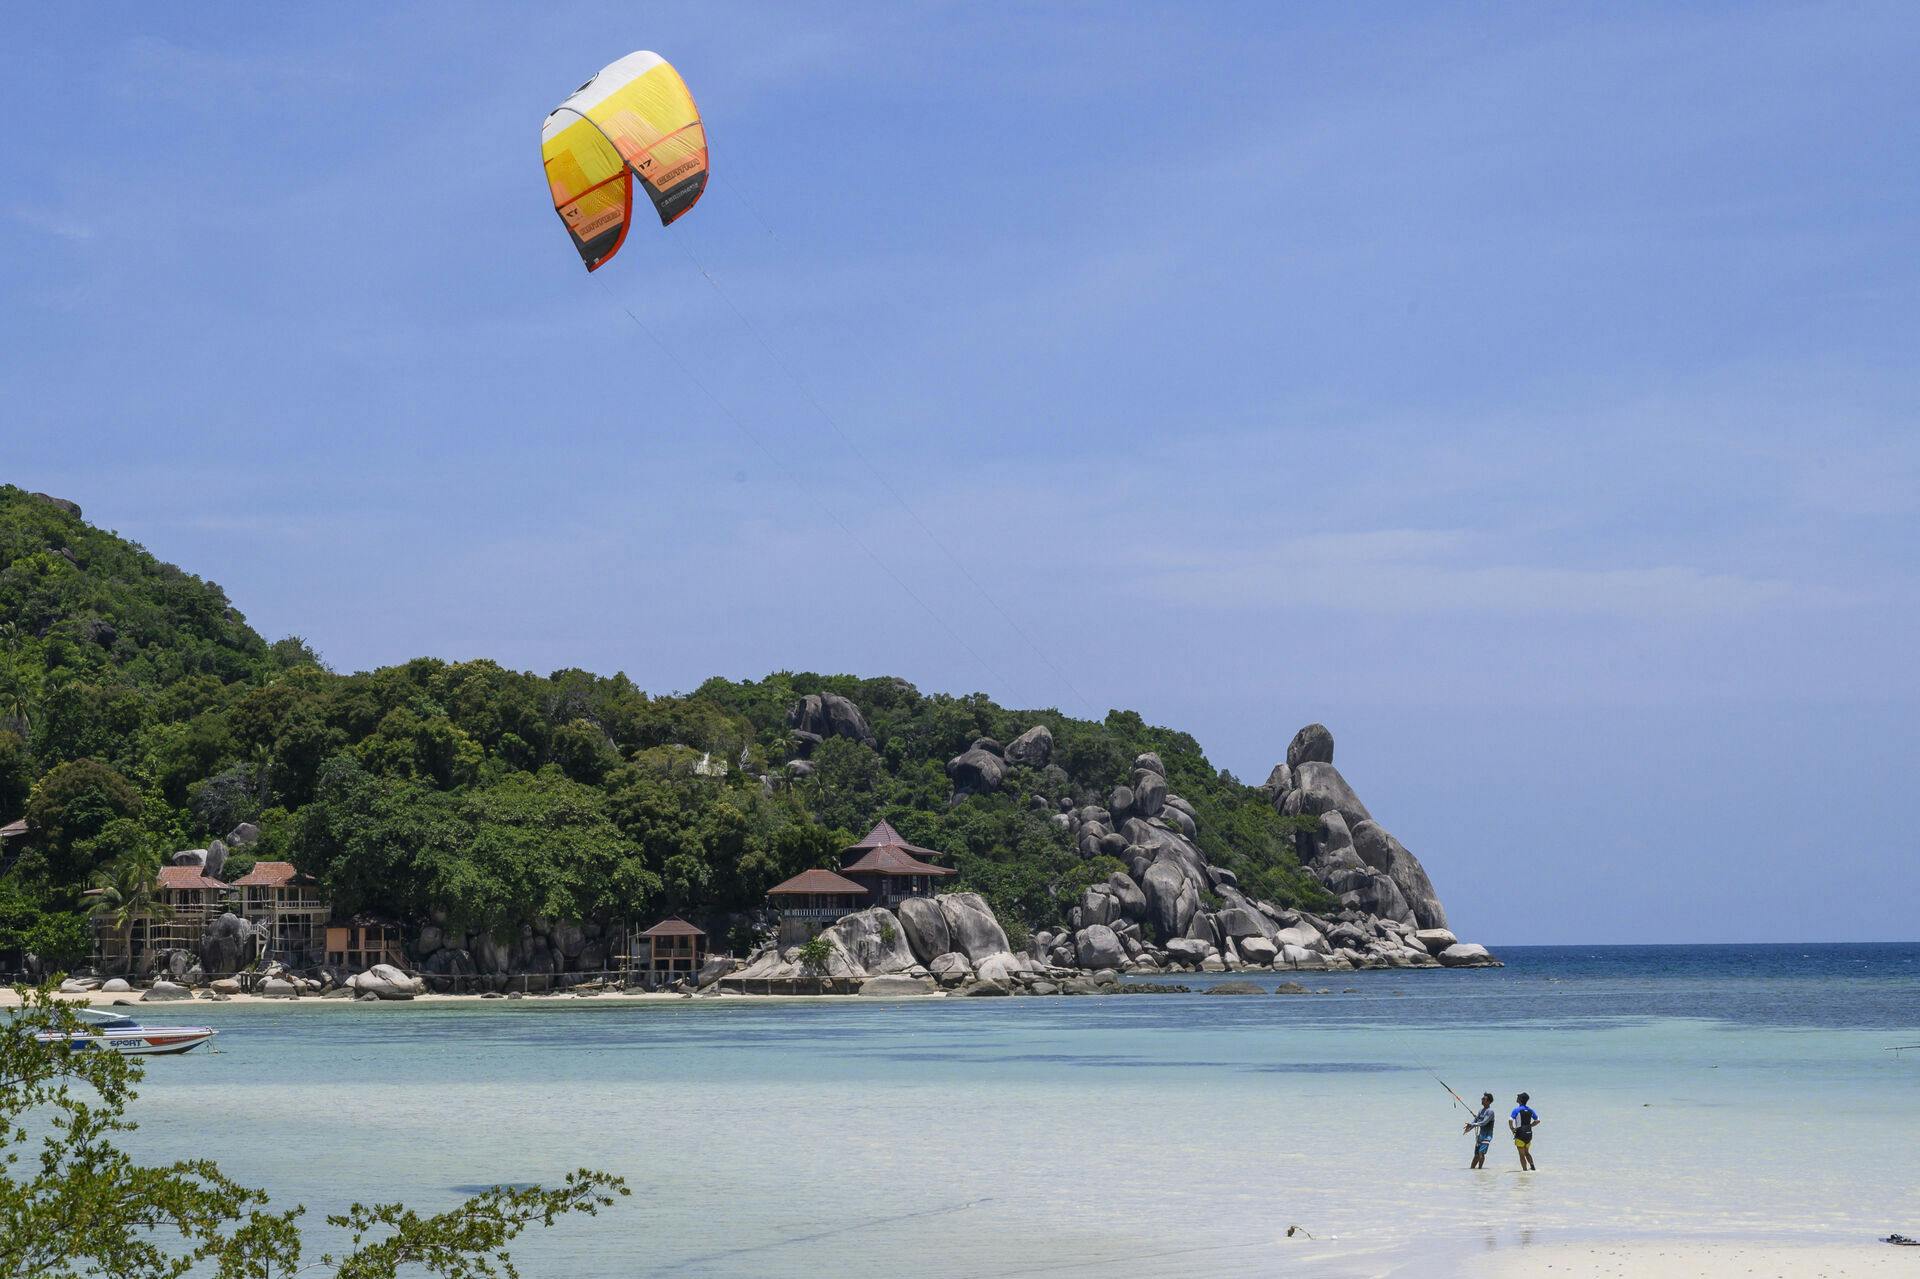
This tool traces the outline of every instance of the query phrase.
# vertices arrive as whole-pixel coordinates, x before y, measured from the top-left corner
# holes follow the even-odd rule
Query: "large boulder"
[[[1299,730],[1290,743],[1287,753],[1287,766],[1297,770],[1302,763],[1315,763],[1332,764],[1334,752],[1334,739],[1329,729],[1322,724],[1312,723]]]
[[[228,846],[220,838],[209,841],[203,866],[203,873],[212,878],[219,878],[225,866],[228,854]]]
[[[253,960],[261,929],[239,915],[226,914],[216,918],[206,927],[197,945],[197,952],[203,972],[222,975],[238,972]]]
[[[231,847],[244,847],[249,846],[258,840],[261,832],[258,826],[250,822],[240,822],[225,838],[225,843]]]
[[[345,985],[361,996],[371,994],[382,1000],[410,1000],[421,991],[421,983],[392,965],[377,964],[365,972],[350,977]]]
[[[1365,864],[1390,876],[1418,926],[1425,928],[1446,928],[1447,921],[1433,885],[1417,858],[1377,823],[1367,820],[1354,825],[1352,830],[1355,852]]]
[[[474,939],[473,953],[481,971],[493,975],[508,974],[512,968],[512,951],[510,945],[494,935],[482,934]]]
[[[1242,906],[1229,906],[1215,913],[1213,917],[1215,926],[1222,937],[1237,939],[1247,937],[1270,937],[1274,931],[1274,925],[1256,910]]]
[[[1436,957],[1441,965],[1448,967],[1465,967],[1498,966],[1499,961],[1488,952],[1483,945],[1469,943],[1458,943],[1439,952]]]
[[[1005,778],[1007,764],[1001,756],[979,747],[972,747],[947,763],[946,770],[956,795],[983,794],[996,790]]]
[[[1171,860],[1156,860],[1146,872],[1143,888],[1151,918],[1160,938],[1171,939],[1184,935],[1200,901],[1190,880],[1177,863]]]
[[[1075,946],[1079,967],[1091,970],[1120,968],[1126,963],[1127,955],[1118,938],[1112,929],[1103,924],[1095,924],[1084,928],[1075,934]]]
[[[867,997],[906,997],[932,995],[936,989],[934,981],[930,978],[891,974],[868,978],[859,988],[858,994]]]
[[[552,924],[549,934],[551,947],[561,953],[566,959],[571,960],[578,958],[586,946],[588,940],[584,927],[579,921],[562,920]]]
[[[191,991],[183,985],[164,980],[157,980],[141,996],[142,1002],[164,1002],[191,999]]]
[[[937,981],[946,986],[957,985],[972,978],[974,970],[972,965],[966,956],[957,952],[950,952],[935,957],[928,965],[929,970]]]
[[[176,867],[192,867],[204,869],[207,861],[207,849],[203,848],[179,850],[170,855],[169,864]]]
[[[1337,769],[1330,762],[1304,761],[1295,767],[1295,792],[1299,797],[1300,808],[1303,813],[1318,816],[1330,811],[1339,812],[1347,821],[1350,827],[1362,821],[1371,820],[1371,814]]]
[[[1310,951],[1325,952],[1331,949],[1330,944],[1324,936],[1311,926],[1302,922],[1277,931],[1271,936],[1276,945],[1284,946],[1291,945]]]
[[[1133,795],[1133,811],[1138,817],[1151,819],[1160,815],[1168,793],[1165,777],[1149,769],[1136,769],[1131,784]]]
[[[1137,755],[1132,763],[1135,774],[1143,770],[1157,775],[1164,781],[1166,777],[1166,772],[1164,764],[1156,752],[1149,751]]]
[[[1414,933],[1414,940],[1432,954],[1437,954],[1458,943],[1458,939],[1452,931],[1443,927],[1438,928],[1424,928]]]
[[[947,922],[952,949],[964,954],[977,966],[984,958],[1010,950],[1005,933],[985,901],[978,893],[967,892],[940,895],[936,900]]]
[[[1080,903],[1080,923],[1084,925],[1111,925],[1119,915],[1117,904],[1104,883],[1086,888]]]
[[[840,736],[871,746],[875,745],[875,736],[858,707],[845,697],[831,692],[805,695],[790,708],[788,719],[789,727],[799,733],[811,734],[816,740],[831,736]]]
[[[1291,766],[1285,763],[1278,763],[1270,771],[1269,776],[1260,788],[1270,800],[1276,800],[1293,787]]]
[[[1202,940],[1182,937],[1169,940],[1164,947],[1171,962],[1190,967],[1199,967],[1203,961],[1216,955],[1216,948],[1210,943]]]
[[[922,962],[930,964],[934,959],[954,950],[946,916],[938,902],[927,898],[909,898],[899,903],[896,914],[913,954]]]
[[[99,984],[98,989],[103,993],[131,993],[132,985],[123,977],[112,977]]]
[[[479,969],[470,952],[463,948],[443,945],[424,960],[422,966],[424,972],[438,976],[470,976],[476,974]]]
[[[1106,882],[1107,891],[1114,899],[1122,917],[1129,920],[1142,921],[1148,918],[1149,910],[1145,894],[1129,875],[1121,872],[1113,872]]]
[[[1011,986],[1034,967],[1025,955],[1003,952],[987,957],[976,966],[976,975],[979,981]]]
[[[1278,956],[1279,950],[1275,943],[1262,936],[1244,936],[1236,940],[1236,947],[1242,959],[1249,964],[1271,965]]]
[[[846,916],[820,934],[832,944],[846,952],[857,970],[870,974],[889,974],[903,972],[915,966],[918,962],[895,915],[885,908],[875,907]]]
[[[1319,829],[1312,835],[1316,858],[1323,859],[1334,855],[1343,850],[1351,850],[1354,846],[1354,840],[1346,820],[1339,812],[1329,810],[1319,815]]]
[[[1050,730],[1044,725],[1036,725],[1020,735],[1006,746],[1004,756],[1009,762],[1043,769],[1050,761],[1054,743]]]

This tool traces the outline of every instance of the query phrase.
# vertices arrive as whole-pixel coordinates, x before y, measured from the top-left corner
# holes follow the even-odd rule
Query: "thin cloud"
[[[1463,531],[1384,529],[1296,538],[1255,552],[1189,556],[1142,576],[1135,585],[1141,594],[1166,604],[1231,611],[1260,611],[1308,604],[1317,609],[1376,614],[1480,613],[1638,618],[1728,616],[1775,609],[1826,606],[1844,601],[1831,588],[1680,564],[1596,567],[1489,562],[1481,552],[1486,540]]]

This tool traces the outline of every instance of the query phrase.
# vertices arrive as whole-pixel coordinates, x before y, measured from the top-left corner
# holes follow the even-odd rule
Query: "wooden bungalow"
[[[781,949],[806,943],[844,916],[866,907],[868,892],[864,886],[829,870],[809,869],[769,889],[769,904],[779,913],[778,944]]]
[[[840,874],[863,888],[868,894],[863,906],[880,906],[892,909],[906,898],[931,896],[938,881],[956,873],[953,869],[935,864],[931,860],[945,854],[908,843],[888,822],[881,820],[861,841],[843,850]]]
[[[264,930],[264,957],[300,967],[318,961],[326,946],[327,923],[332,906],[315,879],[302,873],[289,861],[260,861],[232,885],[240,892],[239,912]]]
[[[226,911],[233,894],[233,887],[218,879],[207,876],[201,866],[163,866],[158,870],[155,901],[165,909],[137,916],[125,934],[104,916],[94,920],[97,957],[104,968],[120,965],[133,972],[149,954],[179,949],[195,950],[209,922]]]
[[[363,915],[341,924],[330,924],[325,928],[324,962],[330,966],[358,972],[383,963],[405,968],[406,964],[401,929],[397,924]]]
[[[635,956],[637,966],[649,986],[663,986],[682,979],[689,979],[697,974],[707,955],[707,935],[704,930],[677,917],[669,917],[640,933],[637,940],[647,944],[647,954]]]

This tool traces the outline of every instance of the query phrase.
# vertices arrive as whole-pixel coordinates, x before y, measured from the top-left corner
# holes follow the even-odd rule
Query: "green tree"
[[[172,910],[159,895],[158,874],[163,861],[161,848],[130,819],[121,819],[109,827],[106,840],[119,844],[123,849],[94,880],[96,894],[86,908],[90,918],[106,922],[118,936],[121,955],[131,956],[131,938],[135,926],[142,918],[163,921],[172,917]]]
[[[44,854],[50,873],[63,882],[83,882],[105,857],[97,845],[100,836],[115,819],[137,817],[145,807],[138,791],[119,773],[94,759],[81,759],[59,764],[39,780],[29,796],[26,813],[30,834]]]
[[[287,1279],[297,1273],[329,1273],[340,1279],[396,1279],[405,1270],[454,1279],[517,1275],[507,1247],[532,1225],[549,1226],[566,1214],[594,1215],[629,1192],[623,1178],[581,1168],[556,1187],[492,1188],[443,1213],[423,1215],[398,1203],[353,1206],[326,1220],[347,1232],[347,1249],[303,1266],[302,1207],[268,1212],[266,1193],[231,1180],[208,1158],[143,1166],[117,1147],[117,1139],[137,1126],[126,1116],[142,1075],[141,1060],[110,1052],[72,1051],[63,1040],[84,1024],[46,988],[20,990],[26,1004],[0,1043],[0,1279],[180,1279],[195,1271],[227,1279]],[[43,1044],[38,1031],[56,1032],[61,1038]]]
[[[35,774],[34,763],[23,739],[15,732],[0,729],[0,825],[9,822],[23,813]]]

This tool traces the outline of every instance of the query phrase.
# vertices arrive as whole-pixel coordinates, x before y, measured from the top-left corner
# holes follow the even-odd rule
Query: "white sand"
[[[857,1000],[869,1003],[881,1002],[874,998],[855,995],[749,995],[734,993],[690,995],[672,992],[607,992],[590,996],[567,992],[525,995],[524,1000],[548,1002],[590,1000],[611,1004],[642,1004],[687,1002],[820,1005]],[[141,990],[129,992],[106,992],[68,993],[58,996],[62,1001],[80,1005],[105,1006],[124,1004],[147,1010],[186,1010],[209,1005],[215,1001],[199,998],[165,1001],[141,1001]],[[353,1006],[352,998],[306,995],[294,1000],[246,994],[228,996],[225,1002],[233,1004],[285,1004]],[[387,1001],[391,1004],[474,1003],[483,1001],[480,995],[421,994],[408,1001]],[[18,1008],[23,1003],[13,987],[0,987],[0,1009]],[[942,998],[946,992],[934,992],[909,998],[921,999]]]
[[[1903,1248],[1876,1242],[1853,1244],[1733,1244],[1677,1240],[1673,1241],[1531,1247],[1495,1254],[1466,1271],[1496,1279],[1794,1279],[1851,1279],[1855,1276],[1920,1276],[1920,1248]]]

